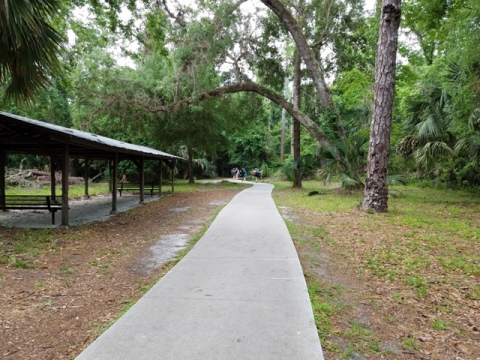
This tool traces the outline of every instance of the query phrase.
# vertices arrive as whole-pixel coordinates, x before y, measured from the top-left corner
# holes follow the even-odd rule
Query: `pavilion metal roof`
[[[120,160],[127,159],[134,159],[142,156],[146,159],[181,160],[186,160],[180,157],[148,147],[127,143],[103,136],[27,118],[12,114],[0,111],[0,147],[7,151],[18,153],[48,155],[62,152],[65,144],[69,144],[69,153],[71,157],[99,159],[110,159],[117,153]]]

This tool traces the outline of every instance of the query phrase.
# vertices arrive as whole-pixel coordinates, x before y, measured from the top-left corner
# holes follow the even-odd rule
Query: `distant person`
[[[254,168],[253,173],[255,180],[256,183],[261,177],[261,170],[257,169],[259,168]]]
[[[242,173],[241,175],[242,177],[242,182],[245,182],[247,177],[247,170],[244,168],[241,169]]]

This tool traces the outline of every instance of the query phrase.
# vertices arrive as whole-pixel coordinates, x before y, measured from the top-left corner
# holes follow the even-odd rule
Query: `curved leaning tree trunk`
[[[323,147],[327,148],[331,146],[331,145],[326,135],[320,127],[320,126],[298,109],[282,96],[279,95],[275,92],[265,87],[255,83],[247,81],[243,83],[226,86],[207,91],[199,95],[197,99],[188,98],[163,106],[153,106],[140,102],[127,100],[123,100],[127,103],[134,105],[140,106],[153,113],[168,111],[175,108],[192,104],[196,101],[202,101],[214,97],[218,97],[227,94],[242,92],[251,92],[256,93],[274,102],[278,105],[286,110],[291,116],[305,127],[310,133]]]
[[[401,0],[383,0],[380,24],[380,31],[376,61],[374,107],[370,133],[370,139],[364,197],[361,209],[366,210],[370,209],[380,212],[388,212],[388,192],[387,181],[388,153],[390,145],[390,138],[395,81],[396,58],[401,10]]]
[[[332,95],[326,83],[324,75],[312,49],[308,43],[307,39],[305,36],[299,23],[283,4],[280,0],[261,0],[261,2],[271,10],[287,28],[292,37],[295,42],[297,50],[300,54],[305,64],[316,89],[317,95],[325,111],[334,114],[337,124],[337,132],[340,139],[344,140],[346,137],[344,127],[340,115],[336,109],[334,104]]]

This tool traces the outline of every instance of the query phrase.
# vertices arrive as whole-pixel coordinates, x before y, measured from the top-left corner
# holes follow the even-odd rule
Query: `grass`
[[[327,280],[320,269],[325,269],[325,264],[335,260],[341,268],[333,270],[338,272],[344,269],[356,274],[359,281],[371,281],[396,290],[380,299],[410,308],[414,303],[437,319],[424,326],[426,331],[444,331],[448,323],[440,319],[442,314],[453,316],[460,313],[470,301],[480,299],[480,288],[477,283],[480,273],[480,230],[478,226],[480,215],[480,196],[474,192],[399,186],[393,187],[396,196],[389,199],[389,212],[384,214],[360,212],[357,208],[363,197],[363,192],[346,192],[333,186],[327,187],[317,181],[303,181],[303,189],[293,189],[288,182],[275,182],[274,199],[281,212],[286,213],[286,222],[299,253],[306,278],[322,345],[329,356],[348,358],[356,353],[369,357],[384,354],[381,344],[382,332],[348,320],[355,311],[349,307],[344,293],[330,290],[335,286],[335,279]],[[420,344],[415,337],[403,337],[398,346],[408,351],[420,350]],[[392,313],[382,318],[385,323],[405,325],[402,320],[409,315]],[[366,283],[361,303],[378,301],[373,289],[369,292]],[[448,328],[462,329],[461,320],[453,321],[449,317]],[[418,324],[411,323],[412,331],[418,330]],[[308,196],[313,191],[318,191],[316,195]],[[441,293],[443,301],[436,300]]]
[[[8,186],[6,188],[6,194],[11,195],[49,195],[51,192],[50,186],[45,185],[40,188],[32,189],[34,188],[27,188],[15,186],[16,187]],[[89,195],[91,196],[108,193],[109,191],[108,183],[89,183]],[[78,184],[74,185],[69,185],[69,197],[72,198],[82,197],[85,193],[85,188],[83,184]],[[61,189],[57,184],[56,193],[57,196],[61,196]]]
[[[51,229],[26,230],[19,229],[11,232],[11,238],[0,240],[0,264],[8,264],[13,267],[20,268],[34,268],[33,260],[44,251],[56,249],[56,245],[52,235]]]
[[[9,186],[6,187],[6,194],[13,195],[50,195],[51,190],[49,185],[45,185],[40,188],[35,189]],[[174,185],[175,192],[185,192],[197,190],[200,186],[197,184],[188,184],[188,180],[176,179]],[[100,183],[89,183],[88,187],[90,196],[109,193],[109,184],[104,182]],[[85,192],[85,188],[84,184],[75,184],[69,186],[69,198],[78,198],[84,196]],[[162,187],[162,191],[167,192],[171,190],[171,182],[165,182]],[[61,188],[57,184],[56,193],[57,196],[61,196]],[[213,188],[211,185],[206,188]]]

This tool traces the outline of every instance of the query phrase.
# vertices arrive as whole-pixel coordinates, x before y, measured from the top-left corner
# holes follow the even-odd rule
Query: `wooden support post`
[[[139,203],[141,204],[144,203],[144,190],[145,184],[144,165],[144,156],[141,156],[140,161],[139,167],[140,181],[140,199]]]
[[[52,200],[55,200],[56,198],[56,175],[55,171],[56,167],[56,162],[54,158],[54,154],[52,153],[51,152],[50,159],[50,184],[51,190],[50,190],[52,198]]]
[[[116,187],[115,187],[111,184],[113,183],[112,178],[112,174],[114,166],[113,167],[112,160],[110,160],[108,161],[109,177],[109,191],[113,192],[115,191],[116,193]],[[118,157],[117,159],[117,166],[118,164]],[[117,156],[117,154],[113,155],[116,156]]]
[[[173,195],[174,192],[174,173],[176,164],[176,160],[172,160],[172,168],[171,185],[171,189]]]
[[[68,202],[69,192],[69,161],[70,163],[69,154],[69,145],[68,143],[64,145],[64,150],[62,160],[62,221],[61,226],[69,226],[69,206]]]
[[[4,209],[5,203],[5,177],[6,153],[4,149],[0,149],[0,207]]]
[[[116,214],[117,212],[117,187],[118,167],[118,154],[119,153],[115,152],[114,157],[112,169],[114,171],[110,172],[111,176],[110,175],[113,190],[112,191],[112,209],[110,213],[112,214]]]
[[[159,160],[160,169],[159,180],[159,196],[160,198],[162,193],[163,179],[163,161],[161,160]]]
[[[85,188],[84,192],[86,197],[89,198],[90,198],[89,193],[89,159],[87,158],[85,159],[84,172],[84,180]]]

